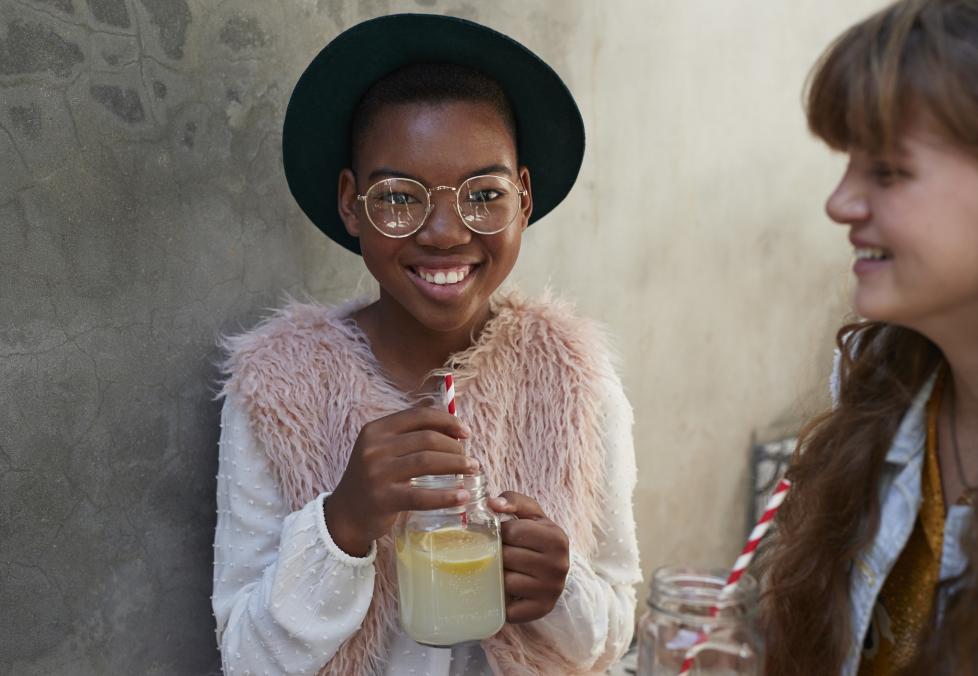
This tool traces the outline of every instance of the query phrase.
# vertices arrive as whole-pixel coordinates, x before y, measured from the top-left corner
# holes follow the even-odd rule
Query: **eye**
[[[475,202],[486,202],[493,201],[502,197],[503,193],[496,189],[484,189],[475,191],[469,193],[467,197],[468,201]]]
[[[909,173],[896,164],[889,162],[879,161],[873,163],[870,169],[870,173],[873,179],[880,185],[886,187],[892,185],[902,179],[910,177]]]
[[[402,192],[388,192],[376,197],[377,201],[387,205],[402,206],[417,203],[418,201],[413,195]]]
[[[897,173],[889,166],[874,166],[872,170],[872,174],[877,180],[884,181],[893,179]]]

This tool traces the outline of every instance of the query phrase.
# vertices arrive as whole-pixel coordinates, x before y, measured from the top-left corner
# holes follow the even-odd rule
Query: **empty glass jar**
[[[639,649],[638,676],[676,676],[688,654],[695,658],[689,676],[762,676],[764,669],[764,652],[762,638],[756,628],[756,612],[758,597],[758,585],[752,577],[745,575],[733,593],[726,598],[720,598],[726,575],[719,571],[707,571],[676,567],[663,567],[654,572],[646,613],[640,620],[638,631]]]

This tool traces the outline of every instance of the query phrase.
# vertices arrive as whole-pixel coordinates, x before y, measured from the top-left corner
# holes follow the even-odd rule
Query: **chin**
[[[894,311],[894,308],[878,303],[862,301],[856,300],[853,304],[853,308],[858,316],[866,320],[879,322],[896,323],[899,313]]]
[[[466,313],[463,315],[456,313],[452,313],[449,317],[447,314],[443,316],[435,313],[416,316],[419,322],[428,329],[435,332],[451,332],[456,331],[464,327],[470,323],[474,317],[474,313]]]
[[[881,322],[913,328],[916,318],[926,315],[926,308],[912,307],[907,303],[888,295],[861,293],[857,290],[853,302],[853,308],[858,315],[867,321]]]

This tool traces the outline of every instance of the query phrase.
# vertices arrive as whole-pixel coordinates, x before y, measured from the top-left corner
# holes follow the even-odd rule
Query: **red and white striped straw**
[[[735,591],[744,573],[749,566],[760,543],[767,533],[791,486],[791,482],[786,479],[781,479],[765,507],[764,512],[750,534],[747,542],[733,567],[719,596],[720,599],[726,598]],[[679,672],[679,676],[683,676],[689,673],[699,652],[698,647],[705,642],[708,636],[708,631],[702,631],[696,643],[687,652]],[[719,609],[715,605],[710,612],[711,616],[715,617]]]
[[[454,416],[457,416],[455,397],[454,377],[451,371],[446,370],[438,373],[442,378],[439,389],[442,397],[442,405],[447,412]],[[463,528],[467,526],[467,514],[464,510],[460,515],[461,524]],[[457,475],[460,480],[462,475]]]
[[[457,415],[455,399],[455,391],[453,374],[449,371],[443,373],[443,380],[441,384],[442,404],[448,412],[453,415]]]

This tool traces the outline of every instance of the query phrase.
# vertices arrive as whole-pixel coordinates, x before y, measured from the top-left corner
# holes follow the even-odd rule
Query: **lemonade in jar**
[[[499,519],[486,503],[484,476],[476,475],[423,476],[411,480],[414,486],[432,489],[466,489],[471,498],[466,505],[445,509],[401,513],[394,527],[401,627],[417,643],[441,647],[491,637],[504,625],[505,617]]]

